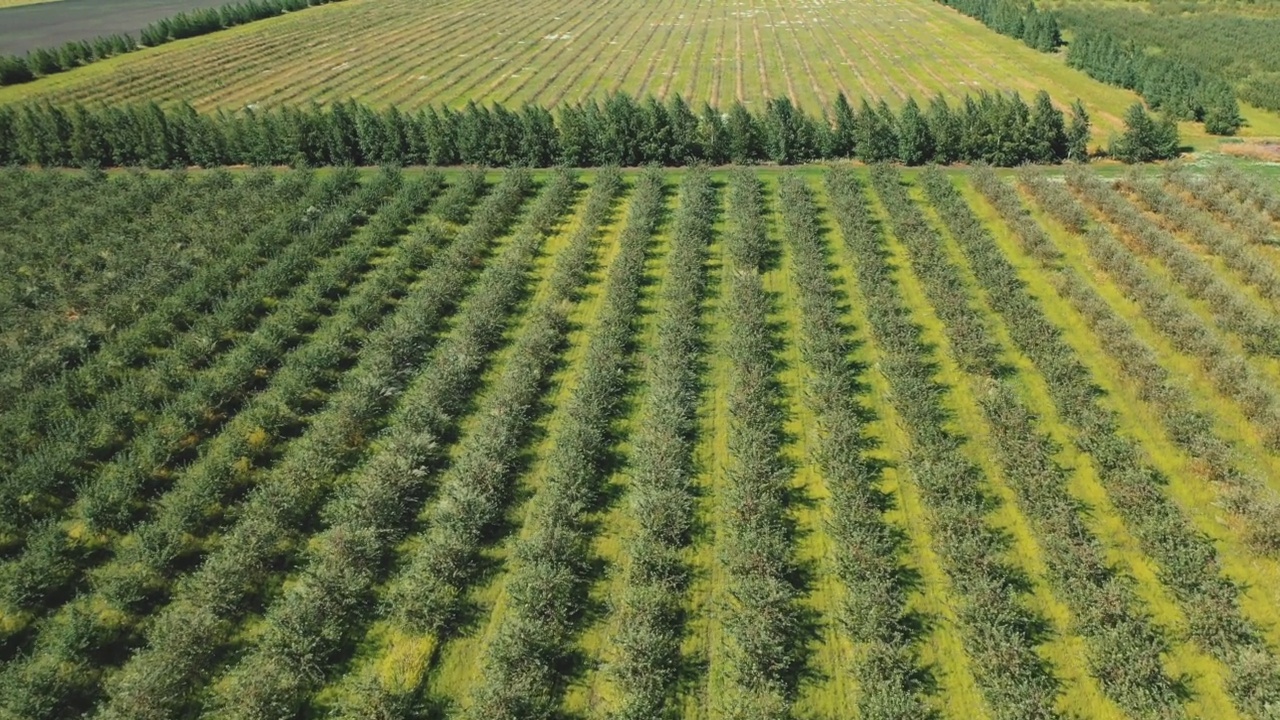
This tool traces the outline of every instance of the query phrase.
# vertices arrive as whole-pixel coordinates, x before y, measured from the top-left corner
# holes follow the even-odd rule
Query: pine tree
[[[520,151],[522,164],[535,167],[547,167],[554,163],[559,151],[554,117],[546,109],[529,103],[523,109],[521,113],[522,135]]]
[[[963,131],[960,121],[943,96],[937,95],[930,102],[926,117],[934,144],[934,161],[941,164],[949,164],[961,158],[961,146]]]
[[[328,140],[327,147],[330,164],[342,166],[359,164],[360,159],[358,144],[356,140],[355,121],[345,104],[340,102],[331,105],[328,115]]]
[[[698,127],[698,142],[702,159],[711,164],[718,165],[728,162],[730,156],[728,132],[725,122],[725,117],[708,103],[704,103]]]
[[[837,143],[836,135],[833,123],[826,107],[821,109],[819,118],[812,120],[805,115],[809,140],[811,158],[832,159],[840,157],[836,147]]]
[[[0,166],[4,166],[18,163],[16,143],[16,134],[14,112],[8,106],[0,106]]]
[[[111,161],[110,155],[97,117],[78,103],[73,106],[69,115],[70,123],[69,152],[72,162],[83,167],[88,167],[109,165]]]
[[[844,94],[840,92],[837,96],[834,105],[834,125],[832,149],[833,157],[842,158],[852,158],[856,153],[856,120],[854,111]]]
[[[14,56],[0,56],[0,86],[11,85],[28,82],[34,80],[34,74],[23,60]]]
[[[1223,82],[1207,82],[1201,86],[1199,102],[1202,112],[1201,117],[1207,133],[1226,136],[1234,135],[1244,122],[1239,110],[1239,106],[1232,87]]]
[[[882,99],[879,104],[879,108],[873,108],[864,97],[859,111],[856,116],[856,143],[859,158],[868,163],[885,162],[897,159],[898,143],[892,112]]]
[[[495,103],[489,111],[489,131],[485,136],[484,150],[485,160],[482,164],[497,167],[510,167],[524,164],[521,155],[521,147],[523,135],[523,124],[518,115],[506,109],[502,103]]]
[[[1017,91],[1006,95],[999,93],[992,95],[994,116],[990,125],[997,139],[995,154],[987,160],[996,166],[1013,166],[1022,164],[1032,159],[1034,151],[1031,130],[1031,110]]]
[[[1088,114],[1081,100],[1077,98],[1072,105],[1072,115],[1066,131],[1067,145],[1066,158],[1076,162],[1087,162],[1089,157],[1088,144],[1091,134],[1091,122]]]
[[[769,100],[766,106],[764,123],[765,151],[768,158],[773,162],[780,164],[791,164],[803,161],[807,155],[804,121],[790,99],[785,96]]]
[[[898,136],[898,158],[907,165],[920,165],[932,160],[934,156],[933,138],[914,98],[909,98],[902,108],[897,122]]]
[[[70,156],[66,149],[70,133],[70,122],[61,109],[48,103],[37,106],[33,105],[27,107],[17,115],[15,124],[16,154],[21,162],[49,167],[65,166],[70,160]]]
[[[1030,119],[1029,129],[1031,148],[1031,161],[1038,163],[1050,163],[1066,158],[1068,141],[1063,113],[1054,107],[1047,91],[1041,90],[1036,95]]]
[[[632,96],[622,93],[614,93],[606,98],[601,111],[601,119],[603,123],[603,135],[597,135],[601,141],[597,145],[597,164],[634,166],[642,163],[640,144],[643,132],[642,110]]]
[[[637,144],[637,151],[634,157],[635,163],[656,163],[662,165],[670,164],[672,160],[670,153],[673,141],[669,117],[666,109],[654,96],[648,96],[639,115],[640,123],[640,133]]]
[[[457,143],[457,115],[450,108],[442,108],[439,112],[429,106],[424,113],[425,126],[423,130],[428,153],[428,165],[445,166],[457,164],[460,160]]]
[[[25,63],[30,70],[37,75],[47,75],[54,74],[62,70],[57,55],[53,52],[44,48],[40,48],[30,52],[27,57]]]
[[[760,157],[760,133],[755,119],[740,101],[735,101],[729,112],[726,127],[728,134],[728,145],[730,161],[736,164],[748,164]]]
[[[670,129],[670,137],[669,160],[676,165],[688,165],[698,157],[699,149],[698,127],[699,121],[683,98],[677,93],[669,99],[666,110]]]
[[[559,162],[567,166],[584,166],[589,164],[594,156],[591,127],[585,110],[581,105],[570,105],[562,108],[558,116],[559,138]]]
[[[487,142],[490,129],[490,115],[488,110],[470,100],[465,109],[458,114],[457,135],[458,159],[465,165],[484,165],[488,163]]]
[[[1177,125],[1174,119],[1167,116],[1163,116],[1157,119],[1153,141],[1154,154],[1157,159],[1171,159],[1177,157],[1180,153],[1180,139]]]
[[[1178,153],[1178,133],[1173,119],[1168,117],[1154,118],[1141,103],[1134,103],[1125,114],[1125,131],[1111,142],[1109,151],[1111,155],[1127,163],[1138,163],[1175,157]]]
[[[226,141],[221,131],[221,125],[206,117],[199,116],[189,104],[183,103],[178,110],[179,122],[186,126],[183,134],[187,139],[187,155],[191,162],[202,167],[216,167],[227,163],[226,148]]]

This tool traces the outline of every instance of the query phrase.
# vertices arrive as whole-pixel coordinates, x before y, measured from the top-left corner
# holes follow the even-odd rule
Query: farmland
[[[117,0],[107,3],[96,0],[0,0],[0,49],[4,52],[20,52],[100,35],[127,32],[135,34],[152,21],[194,8],[218,6],[217,0]]]
[[[1060,58],[1036,52],[1017,41],[985,31],[977,22],[929,0],[901,2],[735,3],[681,0],[644,4],[620,2],[519,4],[450,0],[425,6],[411,0],[353,0],[110,59],[24,85],[0,89],[0,103],[37,98],[61,102],[190,101],[200,110],[324,102],[352,97],[377,107],[393,105],[410,111],[426,104],[465,105],[468,101],[555,106],[615,92],[666,97],[678,93],[698,106],[704,101],[724,107],[737,98],[757,108],[766,98],[784,95],[810,109],[829,106],[838,92],[852,98],[884,98],[895,106],[910,96],[922,102],[936,93],[955,99],[979,89],[1017,90],[1028,97],[1041,88],[1062,104],[1081,97],[1092,114],[1099,141],[1120,128],[1122,113],[1136,97],[1064,67]],[[1280,136],[1277,116],[1245,107],[1246,135]],[[1203,132],[1186,123],[1183,134],[1194,142]]]
[[[1275,178],[1230,166],[1099,173],[1093,170],[920,170],[841,166],[790,169],[219,171],[156,173],[5,171],[0,186],[4,330],[1,336],[0,717],[311,717],[847,717],[978,718],[1271,718],[1280,687],[1280,191]]]

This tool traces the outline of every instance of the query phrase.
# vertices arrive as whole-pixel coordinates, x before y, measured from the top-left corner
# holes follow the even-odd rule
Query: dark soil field
[[[23,53],[36,48],[58,45],[69,41],[122,32],[132,33],[136,37],[138,31],[148,23],[189,9],[222,5],[224,0],[61,0],[63,1],[20,6],[0,9],[0,54]]]

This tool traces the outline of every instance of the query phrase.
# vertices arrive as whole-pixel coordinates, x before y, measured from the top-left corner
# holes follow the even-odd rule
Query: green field
[[[3,479],[0,507],[0,718],[511,717],[905,717],[1266,718],[1280,692],[1280,245],[1280,188],[1272,175],[1215,166],[1139,173],[813,167],[791,170],[225,172],[92,174],[6,170],[0,221]]]
[[[650,3],[623,2],[514,4],[494,1],[446,0],[425,6],[415,0],[351,0],[106,60],[27,84],[0,89],[0,103],[37,98],[62,102],[189,101],[202,110],[324,102],[353,97],[379,106],[393,104],[410,110],[428,103],[460,106],[470,101],[553,106],[619,91],[665,97],[678,92],[691,101],[726,106],[735,99],[757,106],[766,98],[784,95],[809,108],[827,107],[840,91],[850,98],[884,98],[895,105],[911,95],[920,101],[938,93],[955,99],[978,89],[1016,90],[1028,98],[1042,88],[1063,106],[1079,96],[1089,107],[1100,143],[1121,126],[1120,116],[1137,97],[1066,68],[1059,57],[1041,54],[931,0],[800,3],[661,0]],[[1280,136],[1280,117],[1245,107],[1246,136]],[[1213,146],[1198,127],[1187,122],[1182,133],[1196,147]]]

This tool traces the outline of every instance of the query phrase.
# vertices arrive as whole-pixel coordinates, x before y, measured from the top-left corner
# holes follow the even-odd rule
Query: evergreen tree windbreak
[[[378,109],[355,102],[201,114],[188,105],[62,106],[45,103],[0,108],[0,165],[178,167],[240,165],[481,165],[503,167],[682,165],[767,162],[789,164],[838,159],[910,164],[977,162],[999,166],[1083,160],[1089,122],[1078,100],[1070,128],[1047,94],[1040,92],[1030,106],[1017,94],[979,92],[954,107],[941,97],[932,98],[924,110],[913,98],[896,111],[884,102],[861,99],[857,108],[842,96],[815,116],[784,98],[772,99],[758,115],[737,102],[725,113],[706,104],[696,115],[679,95],[663,101],[620,94],[554,109],[529,104],[518,109],[469,102],[464,108],[428,107],[412,112],[393,107]]]

